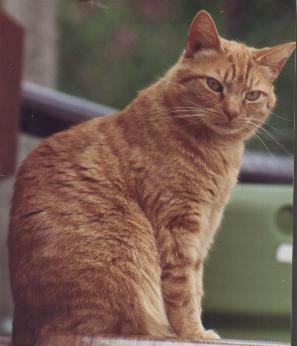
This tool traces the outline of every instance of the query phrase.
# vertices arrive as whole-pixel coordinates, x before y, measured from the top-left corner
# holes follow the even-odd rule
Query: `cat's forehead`
[[[251,50],[247,47],[239,43],[230,42],[228,45],[224,45],[225,52],[219,59],[219,64],[216,64],[215,69],[221,80],[227,85],[231,85],[235,83],[244,86],[251,84],[253,78],[256,74],[256,65],[254,60],[252,56]]]
[[[271,84],[268,80],[260,67],[255,61],[253,55],[254,49],[238,42],[223,40],[224,54],[214,54],[207,65],[207,69],[213,73],[214,77],[216,76],[227,86],[237,88],[248,89],[256,87],[261,87],[264,89],[269,89]]]

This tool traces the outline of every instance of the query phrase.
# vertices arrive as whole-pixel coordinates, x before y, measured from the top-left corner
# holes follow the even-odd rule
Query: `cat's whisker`
[[[194,110],[199,109],[209,109],[209,108],[204,106],[202,107],[197,104],[193,103],[191,104],[193,105],[182,106],[178,106],[168,107],[168,109],[174,109],[178,108],[189,109],[196,109]]]
[[[187,107],[190,109],[192,108],[196,110],[194,111],[200,111],[200,110],[204,112],[206,111],[206,112],[211,114],[218,115],[217,112],[210,107],[205,107],[207,106],[201,107],[200,107],[194,103],[192,101],[192,104],[196,107]]]
[[[270,128],[274,131],[279,134],[282,134],[282,132],[280,131],[275,127],[268,123],[265,123],[263,126],[266,126]],[[252,117],[248,119],[253,120],[257,123],[259,120],[256,118],[254,118]],[[261,125],[261,123],[258,124]],[[261,127],[263,128],[265,127]]]
[[[168,108],[168,110],[174,110],[172,111],[177,110],[191,110],[196,111],[200,109],[201,109],[203,108],[193,107],[170,107],[172,108]]]
[[[192,110],[196,112],[200,110],[204,110],[204,108],[200,107],[196,106],[198,107],[184,107],[180,106],[182,107],[170,107],[166,108],[166,109],[168,113],[171,111],[177,111],[175,110],[179,111],[182,110],[187,111]]]
[[[260,130],[264,132],[272,138],[278,143],[278,145],[282,146],[281,144],[278,140],[276,136],[275,137],[271,131],[276,132],[274,133],[282,135],[282,132],[281,132],[273,126],[267,123],[266,122],[263,126],[259,127],[259,131]],[[261,124],[255,123],[254,124],[255,126],[259,126]],[[253,118],[252,118],[251,120],[258,120]],[[287,153],[289,154],[288,151]],[[269,128],[266,128],[267,127]]]
[[[276,134],[283,135],[283,133],[278,129],[270,124],[266,123],[267,124],[263,125],[269,127],[272,131],[276,133]]]
[[[190,114],[182,114],[180,115],[175,115],[174,117],[174,115],[166,117],[159,117],[156,119],[162,119],[179,118],[198,118],[207,119],[207,117],[202,116],[204,115]]]
[[[195,105],[196,107],[196,104],[190,100],[188,98],[187,101],[189,102],[189,106],[191,103],[191,105]]]
[[[263,145],[272,158],[275,159],[275,155],[273,155],[273,154],[269,148],[261,138],[259,134],[256,132],[254,132],[254,134]],[[250,130],[255,130],[252,128],[250,128],[247,126]]]
[[[265,125],[266,126],[270,128],[277,133],[282,134],[277,128],[268,123],[265,123],[262,127],[263,129]],[[248,119],[253,120],[254,120],[257,124],[258,120],[259,119],[255,118],[252,117]],[[259,125],[261,125],[260,122]]]
[[[206,109],[211,110],[214,105],[214,103],[207,105],[204,104],[204,109]],[[195,103],[187,98],[187,100],[189,103],[190,104],[196,106],[197,106]]]
[[[276,117],[282,120],[283,120],[290,122],[294,122],[290,119],[289,119],[282,117],[275,113],[271,111],[270,113],[271,115]]]
[[[275,127],[268,123],[265,123],[265,125],[263,125],[268,127],[277,133],[281,134],[283,132],[280,131]]]
[[[172,117],[176,114],[177,115],[182,115],[186,114],[186,115],[190,114],[194,114],[194,112],[192,112],[189,110],[176,110],[174,111],[165,111],[155,112],[154,114],[155,118],[160,116],[167,115],[171,117]]]
[[[260,132],[262,131],[262,134],[267,136],[268,134],[269,138],[270,139],[274,141],[272,142],[275,142],[279,147],[287,156],[292,157],[292,156],[278,140],[266,129],[260,127],[256,130]],[[257,124],[250,122],[252,124],[256,126],[258,126]]]
[[[293,157],[286,149],[277,139],[276,137],[271,134],[268,130],[262,127],[261,129],[261,127],[257,129],[259,130],[260,132],[261,130],[264,135],[268,135],[273,142],[277,144],[282,151],[287,155],[292,158]]]
[[[186,109],[180,108],[182,109],[170,109],[162,110],[154,112],[155,116],[157,114],[169,114],[185,112],[197,112],[197,109]]]
[[[202,107],[201,109],[196,107],[195,109],[191,107],[190,109],[184,109],[182,106],[180,110],[178,106],[177,109],[172,109],[174,108],[169,109],[169,111],[165,112],[154,113],[155,119],[162,119],[181,118],[192,118],[190,117],[197,118],[202,118],[206,119],[210,118],[206,115],[197,113],[198,111],[202,111]],[[170,111],[171,109],[171,113]]]
[[[198,124],[203,123],[203,119],[199,119],[191,118],[193,119],[189,119],[189,123],[192,124]],[[205,120],[207,120],[206,118]]]

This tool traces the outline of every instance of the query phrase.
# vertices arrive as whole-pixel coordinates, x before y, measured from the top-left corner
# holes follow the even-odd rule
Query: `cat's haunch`
[[[11,211],[9,235],[9,259],[12,291],[15,304],[13,331],[14,345],[33,345],[40,332],[71,333],[86,335],[105,334],[144,335],[155,337],[178,337],[193,339],[218,337],[215,332],[205,330],[201,321],[202,276],[204,262],[221,220],[226,203],[237,180],[244,143],[267,118],[275,103],[273,83],[295,47],[295,43],[282,44],[271,48],[255,49],[240,43],[221,38],[211,17],[206,11],[200,11],[191,24],[184,51],[176,64],[158,81],[139,93],[135,100],[122,111],[113,115],[91,120],[44,140],[23,163],[17,176]]]

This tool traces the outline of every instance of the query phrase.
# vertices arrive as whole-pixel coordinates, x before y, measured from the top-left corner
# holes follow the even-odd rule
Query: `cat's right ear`
[[[258,63],[266,67],[270,73],[272,80],[276,79],[280,73],[285,64],[287,60],[291,55],[294,51],[296,47],[296,42],[291,42],[279,45],[274,47],[259,49],[253,54],[255,58]]]
[[[221,40],[218,33],[216,26],[212,18],[208,12],[202,10],[196,14],[191,24],[187,39],[185,46],[185,57],[192,57],[195,52],[202,49],[213,49],[222,52],[224,51]]]

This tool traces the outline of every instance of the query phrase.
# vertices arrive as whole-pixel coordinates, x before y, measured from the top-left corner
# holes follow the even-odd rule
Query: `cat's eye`
[[[258,99],[259,99],[259,98],[261,95],[261,91],[257,90],[253,91],[251,91],[245,94],[245,98],[250,101],[254,101]]]
[[[216,92],[221,92],[223,91],[223,87],[221,83],[219,81],[212,77],[207,77],[207,84],[210,89]]]

